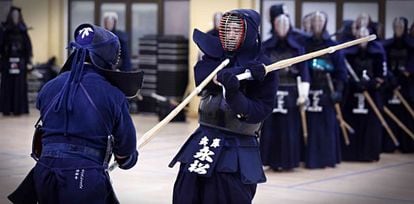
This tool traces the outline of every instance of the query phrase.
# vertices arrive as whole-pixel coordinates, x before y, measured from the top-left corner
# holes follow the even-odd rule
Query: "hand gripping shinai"
[[[399,91],[399,89],[398,88],[394,90],[395,95],[398,97],[404,106],[408,111],[413,118],[414,120],[414,111],[407,101],[402,95]]]
[[[396,145],[394,146],[399,146],[399,143],[397,139],[389,126],[383,117],[381,113],[377,107],[371,96],[369,94],[367,90],[363,91],[363,94],[368,103],[369,104],[384,128],[393,141],[393,143]],[[356,82],[360,82],[360,80],[351,66],[347,60],[345,59],[346,66],[348,70],[348,71],[354,80]]]
[[[308,135],[307,120],[306,113],[306,109],[305,104],[299,104],[299,109],[301,118],[302,130],[304,142],[305,145],[307,145]],[[301,78],[299,75],[297,78],[297,85],[301,84],[302,83]],[[299,87],[298,90],[299,92]]]
[[[344,139],[345,144],[348,146],[350,143],[348,132],[347,133],[347,128],[345,124],[347,124],[344,119],[343,116],[339,102],[334,104],[337,119],[341,128]],[[326,76],[328,83],[329,88],[332,94],[335,91],[332,79],[330,73],[326,73]],[[351,132],[354,131],[353,128]]]
[[[215,77],[218,72],[226,66],[231,61],[228,59],[226,59],[203,81],[202,81],[200,85],[196,87],[194,91],[189,94],[185,99],[160,122],[144,134],[138,142],[138,149],[140,149],[150,141],[158,131],[174,118],[191,100],[194,97]],[[325,54],[329,54],[341,49],[343,49],[351,46],[370,41],[376,39],[376,35],[372,35],[365,37],[337,45],[296,57],[283,60],[279,61],[275,63],[265,67],[266,73],[288,67],[294,64],[302,62]],[[240,80],[252,78],[250,71],[236,76]],[[116,168],[118,165],[115,161],[109,168],[110,171]]]

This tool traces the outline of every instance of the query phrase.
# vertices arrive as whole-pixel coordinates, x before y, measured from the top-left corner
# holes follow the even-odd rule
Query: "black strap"
[[[110,132],[109,128],[105,122],[104,118],[102,114],[98,109],[92,99],[88,93],[86,89],[80,81],[80,86],[83,92],[92,106],[96,111],[99,114],[100,118],[104,125],[107,132],[107,144],[104,162],[103,165],[106,169],[108,166],[108,165],[110,158],[112,154],[112,149],[114,142],[114,138],[111,131]]]

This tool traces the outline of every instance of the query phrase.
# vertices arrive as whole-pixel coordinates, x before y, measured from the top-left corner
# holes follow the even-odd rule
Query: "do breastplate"
[[[279,80],[279,84],[282,85],[295,85],[296,83],[296,77],[298,76],[299,72],[299,71],[295,65],[282,69],[278,70]],[[270,54],[270,58],[273,63],[282,60],[286,59],[291,58],[297,55],[297,52],[293,49],[291,47],[285,46],[283,49],[281,48],[273,50]]]
[[[323,56],[316,58],[313,59],[309,61],[309,66],[311,71],[312,81],[312,85],[315,86],[326,86],[327,82],[326,73],[331,73],[334,71],[334,67],[331,58],[327,55],[323,55]]]
[[[357,75],[361,77],[364,70],[366,70],[367,74],[369,77],[373,77],[374,75],[374,68],[375,70],[374,64],[374,60],[369,56],[364,56],[356,55],[354,59],[352,64],[351,64]]]
[[[396,48],[392,48],[389,52],[388,62],[391,69],[394,72],[398,70],[403,71],[405,71],[405,67],[407,62],[408,52],[407,48],[402,48],[400,49]]]
[[[202,93],[202,96],[198,110],[199,114],[199,123],[206,126],[212,127],[226,131],[238,134],[246,135],[255,136],[261,127],[261,123],[252,124],[244,122],[241,118],[237,117],[237,114],[232,111],[226,102],[221,92],[213,92],[204,90]]]

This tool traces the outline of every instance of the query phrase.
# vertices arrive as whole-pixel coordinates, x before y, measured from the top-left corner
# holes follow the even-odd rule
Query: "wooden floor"
[[[395,203],[414,203],[414,154],[382,154],[380,162],[372,163],[352,163],[346,162],[342,163],[336,168],[329,168],[321,170],[308,170],[300,168],[292,172],[283,173],[266,170],[267,183],[259,185],[257,191],[254,202],[259,204],[276,203],[286,204],[299,203],[312,203],[316,204],[327,203],[343,204],[364,203],[386,204]],[[111,173],[114,186],[121,203],[171,203],[172,189],[176,174],[178,165],[171,169],[167,165],[185,139],[197,126],[197,121],[193,119],[186,123],[172,123],[162,130],[155,139],[141,150],[137,166],[128,171],[117,169]],[[33,125],[39,114],[33,109],[31,115],[18,117],[7,117],[0,116],[0,133],[2,141],[0,143],[0,203],[9,203],[6,199],[7,195],[14,190],[35,162],[29,157]],[[139,137],[157,123],[157,118],[152,115],[133,115]]]

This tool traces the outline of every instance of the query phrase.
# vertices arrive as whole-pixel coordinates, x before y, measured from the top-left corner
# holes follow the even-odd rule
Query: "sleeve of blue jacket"
[[[132,119],[129,114],[128,107],[128,103],[126,99],[121,105],[116,118],[113,134],[114,136],[114,154],[120,157],[125,157],[120,161],[118,160],[120,168],[127,169],[132,168],[136,164],[138,155],[136,144],[136,134]]]
[[[301,75],[301,80],[304,82],[310,82],[310,75],[308,67],[308,65],[307,61],[303,61],[305,62],[298,63],[297,68],[298,66],[299,72],[300,77]],[[305,52],[304,48],[301,48],[299,51],[299,55],[301,55],[305,54]]]
[[[263,81],[250,81],[247,83],[252,83],[246,91],[246,96],[243,92],[239,91],[231,93],[226,92],[226,102],[235,113],[242,115],[247,123],[255,123],[262,122],[267,116],[271,114],[274,104],[274,100],[277,88],[277,73],[275,72],[268,73]],[[202,60],[197,63],[195,67],[195,80],[197,86],[220,64],[220,61],[216,61],[205,55]],[[232,67],[233,73],[236,75],[242,73],[247,68],[237,67]],[[219,87],[211,82],[206,88]],[[270,62],[267,60],[262,60],[266,65]]]
[[[277,86],[277,76],[276,72],[271,72],[266,75],[264,80],[260,82],[254,81],[258,83],[253,86],[249,87],[246,94],[240,91],[234,92],[227,92],[225,97],[227,103],[230,107],[236,114],[240,114],[244,118],[247,123],[257,123],[261,122],[267,118],[271,113],[274,106],[274,99],[276,94]]]
[[[347,81],[347,71],[345,61],[344,53],[340,50],[332,54],[333,63],[335,68],[334,70],[333,77],[332,75],[334,82],[334,86],[337,92],[343,92],[345,84]]]

